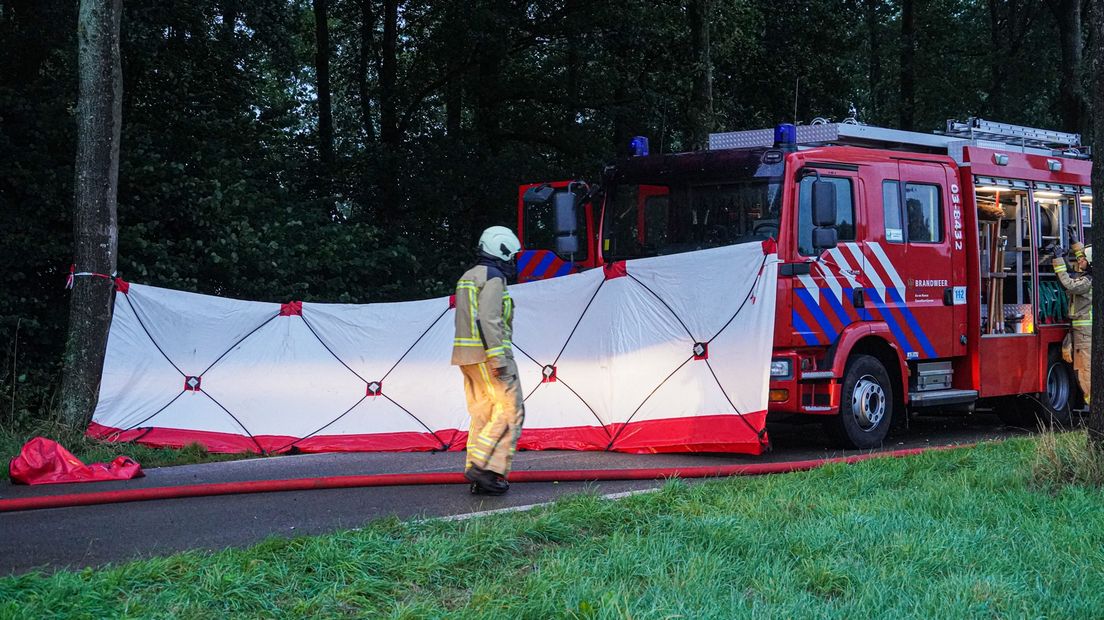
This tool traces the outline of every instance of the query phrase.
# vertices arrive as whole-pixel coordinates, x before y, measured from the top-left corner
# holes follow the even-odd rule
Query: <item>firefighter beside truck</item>
[[[1068,348],[1064,343],[1064,352],[1069,351],[1069,358],[1065,361],[1072,362],[1086,403],[1090,402],[1091,386],[1090,368],[1092,341],[1092,280],[1091,273],[1092,247],[1075,242],[1070,249],[1073,255],[1074,274],[1070,275],[1065,256],[1068,252],[1060,252],[1061,256],[1055,256],[1052,262],[1054,271],[1062,285],[1068,292],[1070,299],[1070,308],[1071,330],[1067,338],[1069,342]]]

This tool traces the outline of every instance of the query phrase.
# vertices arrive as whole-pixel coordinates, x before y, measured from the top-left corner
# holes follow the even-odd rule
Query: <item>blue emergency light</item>
[[[643,136],[636,136],[631,139],[630,146],[634,157],[649,156],[649,146],[648,139]]]
[[[774,144],[775,148],[795,148],[797,139],[796,132],[796,127],[792,124],[784,123],[776,126],[774,133]]]

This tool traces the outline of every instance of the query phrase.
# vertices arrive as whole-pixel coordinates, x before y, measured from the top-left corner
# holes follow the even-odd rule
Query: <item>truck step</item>
[[[948,389],[941,390],[918,392],[910,392],[910,405],[914,407],[926,407],[968,403],[976,401],[979,393],[975,390]]]

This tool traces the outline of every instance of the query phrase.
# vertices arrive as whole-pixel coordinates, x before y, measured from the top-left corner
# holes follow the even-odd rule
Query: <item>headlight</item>
[[[792,364],[790,359],[786,358],[779,358],[771,361],[770,370],[770,376],[773,378],[789,378],[792,374]]]

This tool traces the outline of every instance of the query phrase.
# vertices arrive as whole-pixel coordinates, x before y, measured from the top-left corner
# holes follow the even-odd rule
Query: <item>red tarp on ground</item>
[[[140,464],[129,457],[119,456],[109,464],[97,463],[86,465],[58,443],[42,437],[35,437],[24,445],[19,455],[11,460],[9,470],[12,482],[16,484],[40,484],[105,481],[110,480],[125,480],[143,476]]]

